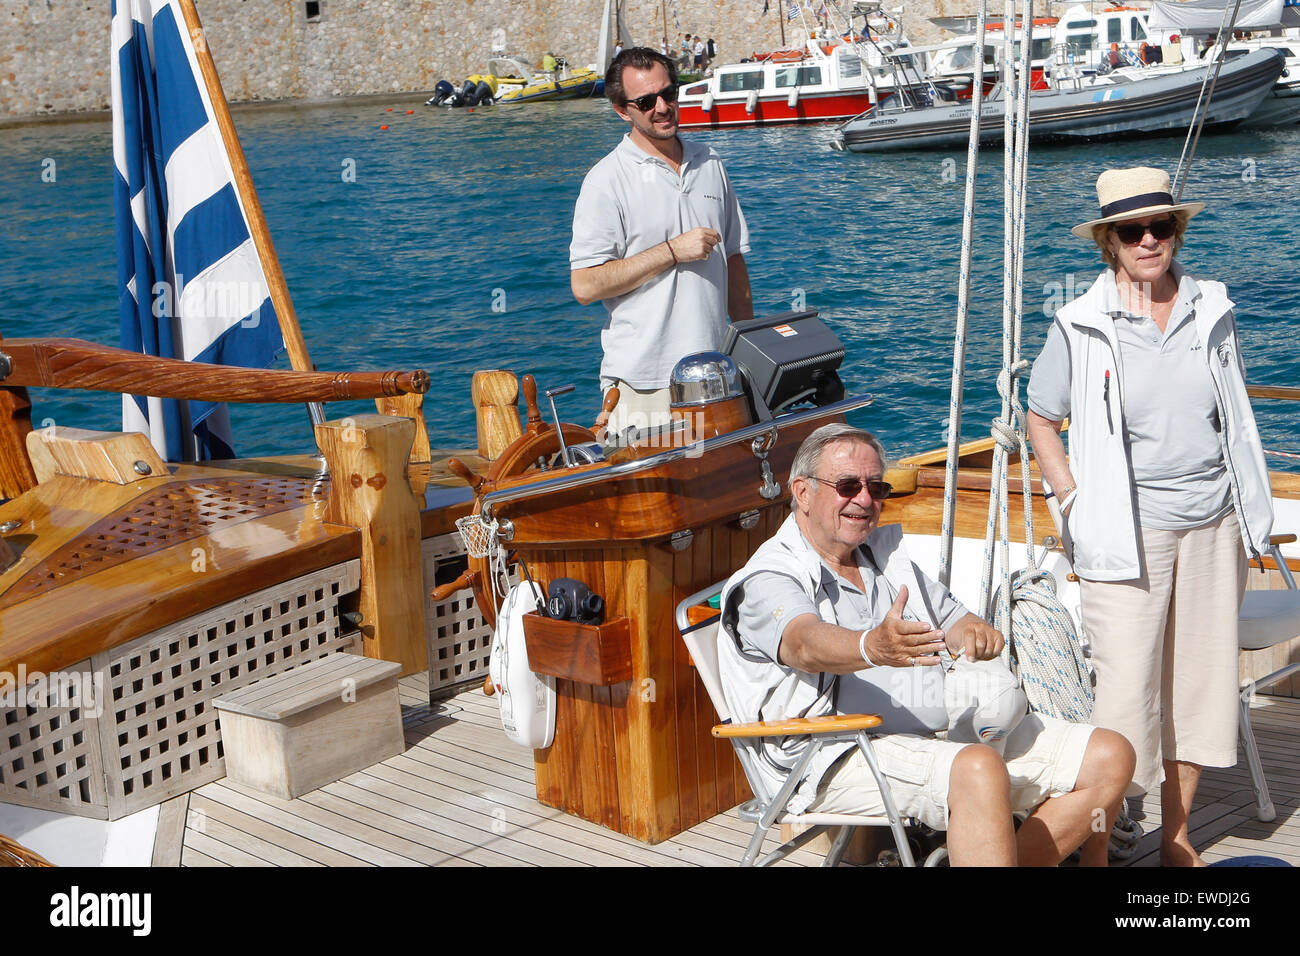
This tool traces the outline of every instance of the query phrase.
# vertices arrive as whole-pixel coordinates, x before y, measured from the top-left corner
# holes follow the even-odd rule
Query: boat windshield
[[[776,88],[786,88],[796,86],[816,85],[821,83],[821,68],[817,66],[785,67],[776,71],[775,84]]]
[[[512,57],[498,57],[490,59],[488,67],[490,74],[499,77],[514,77],[522,79],[530,79],[536,71],[530,63],[522,57],[516,56]]]
[[[1047,59],[1051,53],[1052,42],[1050,37],[1033,38],[1031,45],[1031,62]],[[1018,62],[1021,56],[1021,42],[1017,39],[1014,43],[1014,59]]]
[[[761,69],[720,73],[719,78],[719,92],[731,92],[762,89],[763,83],[763,73]]]

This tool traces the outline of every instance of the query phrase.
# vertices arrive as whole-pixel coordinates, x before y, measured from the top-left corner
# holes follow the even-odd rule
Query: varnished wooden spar
[[[375,398],[428,391],[430,380],[426,371],[348,372],[316,372],[252,369],[204,364],[150,356],[75,339],[57,338],[20,338],[3,340],[3,350],[13,365],[4,387],[40,387],[73,388],[215,402],[313,402]]]
[[[274,246],[230,112],[193,0],[180,0],[180,6],[222,138],[248,222],[249,228],[267,283],[268,289],[292,367],[301,372],[316,368],[310,358]],[[150,391],[143,394],[159,397],[169,397]],[[376,398],[380,394],[353,397]],[[319,399],[299,399],[313,402]]]

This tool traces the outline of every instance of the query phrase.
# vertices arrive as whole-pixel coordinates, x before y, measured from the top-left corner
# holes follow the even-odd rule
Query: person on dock
[[[684,355],[720,348],[727,322],[753,318],[750,286],[744,255],[749,249],[747,224],[720,157],[709,146],[678,138],[677,73],[670,59],[647,48],[630,48],[610,64],[604,89],[618,115],[631,126],[627,134],[585,177],[575,208],[570,253],[572,292],[583,306],[602,299],[609,315],[601,336],[604,356],[599,373],[603,389],[618,385],[621,397],[608,426],[612,434],[667,421],[669,408],[668,386],[673,367]]]
[[[1044,476],[1060,503],[1067,547],[1080,582],[1083,621],[1096,677],[1093,722],[1123,733],[1137,750],[1132,796],[1161,786],[1163,865],[1204,866],[1188,837],[1188,819],[1202,767],[1232,767],[1237,761],[1238,617],[1248,561],[1268,548],[1273,518],[1269,477],[1247,391],[1232,304],[1222,283],[1193,279],[1174,260],[1189,220],[1204,208],[1203,202],[1174,202],[1164,170],[1142,167],[1104,171],[1096,182],[1102,216],[1073,228],[1074,235],[1096,242],[1107,267],[1083,295],[1058,310],[1029,382],[1027,432]],[[1068,459],[1059,430],[1064,418],[1070,418]]]
[[[1002,651],[1004,635],[962,606],[947,589],[923,574],[906,556],[899,525],[878,527],[890,486],[884,481],[886,456],[880,442],[869,432],[841,423],[819,427],[800,446],[791,468],[792,515],[723,589],[718,665],[726,701],[738,723],[845,713],[846,698],[863,696],[849,683],[868,684],[881,705],[868,711],[886,717],[872,746],[900,814],[946,830],[952,865],[1055,865],[1080,846],[1082,865],[1107,864],[1109,836],[1135,762],[1132,747],[1117,733],[1031,713],[999,730],[999,746],[942,740],[913,724],[937,723],[923,711],[946,698],[940,654],[988,662]],[[869,765],[852,741],[819,751],[793,797],[791,811],[884,815],[884,805]],[[765,741],[758,765],[775,793],[807,743],[804,737]],[[1017,831],[1012,820],[1016,811],[1031,811]]]

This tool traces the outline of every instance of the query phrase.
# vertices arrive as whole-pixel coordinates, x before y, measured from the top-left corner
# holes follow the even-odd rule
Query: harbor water
[[[573,205],[586,170],[615,144],[626,127],[603,100],[454,110],[429,108],[409,99],[235,110],[235,118],[313,360],[321,370],[427,369],[434,383],[425,405],[434,447],[471,447],[475,440],[469,381],[477,368],[533,372],[542,388],[574,383],[577,391],[559,400],[562,419],[590,424],[598,409],[600,305],[580,307],[569,292],[568,251]],[[965,152],[855,155],[830,150],[831,126],[687,133],[715,147],[725,161],[749,222],[752,249],[747,257],[757,314],[816,308],[847,346],[843,378],[850,392],[871,392],[876,402],[852,418],[882,435],[892,455],[920,451],[945,442],[965,176]],[[0,129],[0,299],[3,336],[70,336],[117,345],[110,123],[101,118]],[[1208,203],[1189,228],[1180,259],[1193,275],[1225,281],[1234,300],[1251,384],[1300,385],[1300,293],[1293,260],[1300,243],[1300,127],[1202,137],[1184,197]],[[1070,226],[1096,216],[1095,176],[1110,166],[1177,166],[1181,137],[1069,147],[1037,147],[1031,152],[1024,284],[1024,352],[1036,356],[1054,308],[1083,291],[1102,267],[1095,249],[1069,235]],[[1001,148],[981,154],[964,439],[982,437],[999,408],[994,382],[1001,359],[1002,291]],[[313,451],[310,424],[302,406],[254,405],[231,409],[241,456]],[[121,400],[111,395],[33,390],[33,423],[119,429]],[[1300,418],[1284,402],[1256,402],[1266,448],[1300,453]],[[331,419],[374,410],[369,402],[329,404]]]

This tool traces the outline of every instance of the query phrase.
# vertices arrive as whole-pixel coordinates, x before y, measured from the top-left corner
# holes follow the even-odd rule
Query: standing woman
[[[1082,296],[1058,310],[1028,387],[1028,433],[1043,474],[1062,504],[1067,549],[1081,582],[1082,612],[1097,679],[1092,723],[1124,733],[1139,758],[1130,796],[1162,786],[1162,865],[1204,866],[1188,837],[1187,822],[1202,768],[1236,764],[1237,620],[1248,560],[1265,551],[1272,524],[1271,489],[1245,382],[1231,302],[1222,283],[1192,279],[1174,260],[1189,220],[1205,207],[1199,202],[1173,203],[1167,172],[1142,168],[1107,170],[1096,181],[1102,217],[1073,228],[1074,235],[1095,240],[1108,267]],[[1068,460],[1059,430],[1067,416],[1070,420]]]

